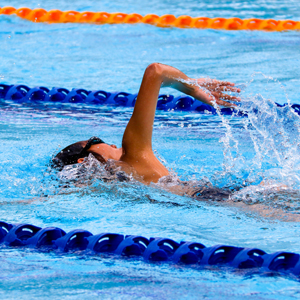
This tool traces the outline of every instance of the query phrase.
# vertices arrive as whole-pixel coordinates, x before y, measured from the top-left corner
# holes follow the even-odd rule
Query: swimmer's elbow
[[[163,73],[163,65],[159,63],[152,63],[149,65],[148,66],[145,71],[145,76],[149,76],[150,78],[150,76],[161,77]]]

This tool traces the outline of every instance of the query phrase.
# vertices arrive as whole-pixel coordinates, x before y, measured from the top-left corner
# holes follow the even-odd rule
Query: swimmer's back
[[[218,188],[213,186],[209,181],[204,180],[196,181],[198,182],[192,181],[183,181],[179,180],[176,176],[169,175],[164,177],[159,180],[159,185],[165,189],[173,193],[178,195],[187,196],[191,197],[200,201],[227,201],[232,193],[230,190]]]
[[[223,201],[227,201],[229,198],[231,194],[232,193],[228,190],[218,188],[211,186],[201,186],[197,188],[196,187],[193,193],[190,196],[198,200],[205,201],[216,201],[218,202]]]

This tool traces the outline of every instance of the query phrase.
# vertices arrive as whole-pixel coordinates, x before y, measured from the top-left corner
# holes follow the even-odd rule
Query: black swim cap
[[[87,157],[89,153],[87,151],[92,145],[104,143],[105,142],[101,139],[97,137],[92,137],[87,141],[83,141],[77,142],[68,146],[60,151],[52,160],[51,166],[59,170],[62,170],[65,165],[68,165],[77,163],[78,159],[81,158]]]

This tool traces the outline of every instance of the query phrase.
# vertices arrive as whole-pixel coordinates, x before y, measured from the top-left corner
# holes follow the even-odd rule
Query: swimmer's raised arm
[[[239,92],[239,89],[235,88],[233,83],[222,81],[206,79],[192,79],[177,69],[173,67],[157,63],[153,63],[146,68],[137,98],[133,113],[124,133],[122,145],[125,152],[132,151],[135,156],[137,151],[152,150],[152,133],[153,125],[159,92],[161,86],[166,86],[174,88],[187,94],[207,104],[212,105],[215,101],[217,105],[233,107],[235,105],[222,99],[233,101],[240,101],[237,97],[228,95],[223,91],[228,91]]]
[[[52,161],[60,168],[66,165],[77,163],[83,163],[85,158],[91,153],[102,163],[106,164],[109,160],[113,160],[115,168],[120,168],[125,172],[144,183],[156,182],[164,176],[169,175],[167,168],[157,159],[152,150],[152,133],[155,114],[159,93],[161,86],[168,86],[174,88],[194,97],[205,103],[212,105],[214,104],[226,106],[233,106],[234,104],[223,100],[237,101],[240,99],[226,94],[226,91],[240,92],[232,83],[207,79],[192,79],[177,69],[170,66],[157,63],[153,63],[147,67],[145,71],[132,115],[123,134],[122,147],[118,148],[114,145],[106,144],[101,139],[93,137],[85,141],[80,141],[69,146],[60,151]]]

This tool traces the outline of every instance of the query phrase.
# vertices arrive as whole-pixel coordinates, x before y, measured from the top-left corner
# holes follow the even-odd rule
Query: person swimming
[[[234,87],[234,83],[223,81],[213,80],[205,78],[195,79],[190,78],[176,68],[158,63],[152,63],[146,68],[139,91],[133,112],[124,132],[122,142],[122,147],[118,148],[114,145],[107,144],[101,138],[93,137],[88,140],[77,142],[68,146],[59,152],[52,160],[54,166],[61,170],[68,165],[83,163],[85,158],[91,154],[102,164],[109,164],[109,168],[117,168],[130,175],[135,179],[145,184],[156,183],[162,178],[170,175],[169,171],[158,159],[153,152],[152,147],[152,133],[155,114],[159,92],[161,87],[170,87],[176,89],[201,101],[205,104],[229,107],[234,107],[237,105],[231,102],[241,101],[238,97],[227,94],[226,92],[240,93],[240,89]],[[193,197],[208,194],[206,189],[191,190],[186,188],[184,183],[177,192],[173,189],[170,189],[171,192],[188,194]],[[224,197],[229,195],[225,192]]]

